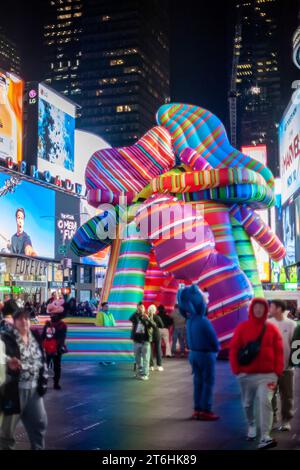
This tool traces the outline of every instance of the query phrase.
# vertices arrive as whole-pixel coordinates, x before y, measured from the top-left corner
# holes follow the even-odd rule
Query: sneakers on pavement
[[[291,431],[291,424],[288,422],[284,423],[281,424],[283,425],[279,427],[279,431],[283,432],[287,432]]]
[[[277,446],[277,442],[276,440],[271,438],[272,437],[262,438],[258,445],[257,449],[260,450],[265,450],[271,448],[273,448]]]
[[[200,412],[199,415],[199,419],[203,421],[214,421],[220,419],[220,417],[214,413],[212,412]]]
[[[161,366],[157,366],[156,370],[162,372],[160,371],[164,371],[164,368]]]
[[[149,377],[145,375],[141,375],[143,376],[139,376],[139,379],[145,381],[149,380]]]
[[[191,417],[191,419],[195,420],[199,420],[200,418],[200,412],[198,411],[194,411]]]
[[[247,440],[250,441],[251,441],[255,439],[257,435],[256,428],[256,426],[255,425],[251,425],[248,427]]]
[[[155,370],[153,366],[151,366],[150,369],[150,371],[154,371]]]

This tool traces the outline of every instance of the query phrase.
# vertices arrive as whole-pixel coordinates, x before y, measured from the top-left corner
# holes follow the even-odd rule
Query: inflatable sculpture
[[[262,297],[263,293],[259,278],[251,240],[256,240],[274,261],[284,258],[285,249],[277,237],[258,215],[260,209],[271,207],[274,202],[274,180],[271,171],[260,163],[235,149],[229,143],[224,126],[216,116],[201,107],[184,104],[165,104],[157,111],[157,126],[151,129],[134,145],[129,147],[101,150],[93,154],[86,168],[87,197],[90,204],[99,209],[99,214],[80,227],[72,241],[72,249],[79,256],[87,256],[112,245],[110,261],[106,279],[105,291],[114,317],[119,320],[127,320],[135,309],[137,302],[142,300],[146,303],[162,303],[168,308],[172,308],[176,300],[176,294],[180,285],[197,284],[209,297],[208,312],[221,342],[226,345],[237,323],[246,319],[248,302],[254,295]]]

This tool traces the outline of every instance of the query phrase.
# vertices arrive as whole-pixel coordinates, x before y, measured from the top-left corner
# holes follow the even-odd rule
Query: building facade
[[[155,124],[155,114],[159,106],[169,100],[169,43],[168,2],[155,0],[131,0],[124,2],[120,0],[76,0],[62,1],[50,0],[49,5],[49,13],[52,19],[44,27],[45,55],[48,66],[46,82],[54,88],[77,102],[81,107],[78,116],[78,127],[99,134],[113,146],[131,145],[145,132]]]
[[[234,43],[234,55],[236,62],[236,70],[235,74],[237,98],[237,117],[236,121],[237,131],[237,142],[239,146],[246,145],[255,145],[266,144],[268,152],[268,165],[277,177],[279,173],[278,144],[278,122],[285,106],[284,94],[286,86],[290,87],[291,83],[286,84],[289,73],[286,68],[286,52],[290,43],[283,41],[289,40],[287,32],[292,18],[288,10],[292,7],[296,10],[298,1],[290,0],[288,9],[285,2],[278,0],[235,0],[236,36]],[[290,37],[291,44],[293,28],[291,28]]]
[[[0,26],[0,68],[9,72],[15,73],[19,75],[20,73],[21,62],[19,53],[15,44],[9,38],[2,29]]]

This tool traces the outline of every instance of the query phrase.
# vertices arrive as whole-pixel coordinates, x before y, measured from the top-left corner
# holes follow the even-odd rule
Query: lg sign
[[[35,104],[37,101],[37,91],[33,89],[32,88],[29,92],[29,104]]]

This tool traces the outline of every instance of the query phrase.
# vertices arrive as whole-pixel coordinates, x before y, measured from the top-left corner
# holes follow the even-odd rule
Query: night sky
[[[215,113],[228,125],[228,104],[227,97],[231,66],[231,57],[234,23],[233,10],[233,0],[183,0],[170,0],[170,15],[171,33],[170,37],[171,55],[171,100],[188,102],[208,108]],[[23,64],[23,77],[27,80],[43,80],[41,37],[42,29],[43,7],[48,0],[34,0],[18,1],[8,0],[1,7],[0,23],[9,31],[12,38],[16,41],[20,48],[22,57],[27,57]],[[285,14],[290,15],[294,18],[292,26],[288,17],[289,29],[287,35],[286,49],[288,47],[287,60],[284,69],[289,69],[293,67],[290,59],[291,49],[291,36],[297,23],[295,12],[288,8],[284,8]],[[296,0],[285,0],[285,4],[297,4]],[[290,93],[290,85],[288,84],[288,93]]]

